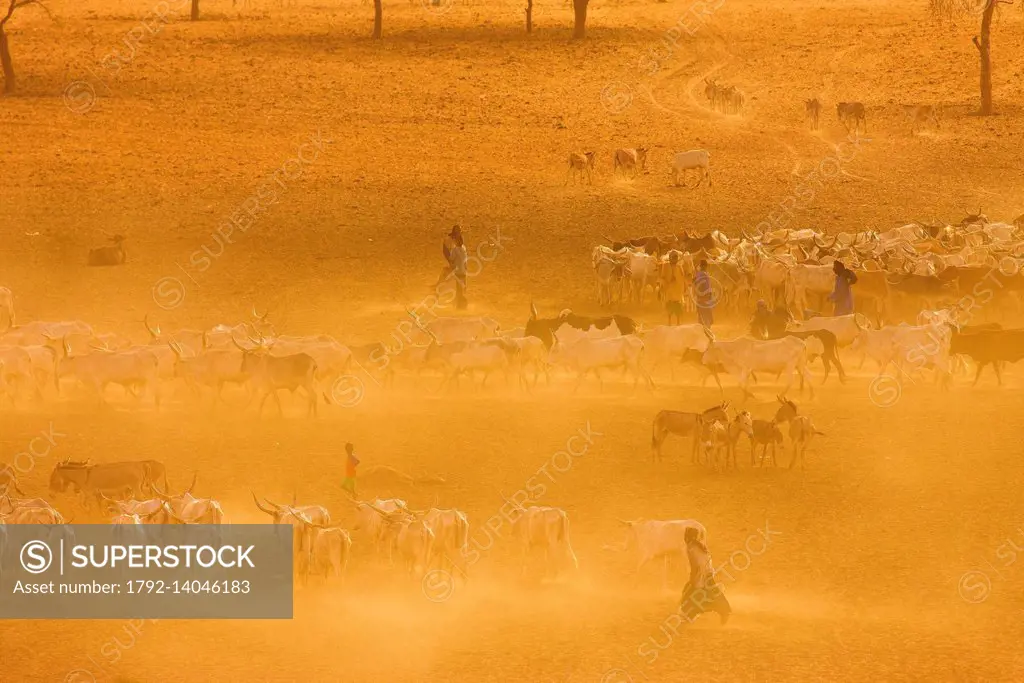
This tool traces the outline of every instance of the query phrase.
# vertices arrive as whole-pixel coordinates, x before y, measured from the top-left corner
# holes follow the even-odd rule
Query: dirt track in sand
[[[521,326],[532,298],[544,311],[593,308],[588,251],[602,236],[756,227],[846,138],[833,116],[835,100],[858,99],[868,104],[868,137],[789,225],[835,230],[889,227],[904,219],[954,219],[980,204],[991,218],[1011,219],[1023,211],[1019,188],[1022,20],[1008,10],[996,28],[996,97],[1002,117],[965,118],[976,88],[971,28],[931,25],[920,8],[878,2],[758,3],[730,0],[694,38],[679,41],[652,76],[635,66],[686,8],[678,3],[594,3],[587,43],[568,44],[569,8],[540,2],[535,35],[522,35],[518,6],[457,4],[441,17],[402,2],[386,7],[384,43],[366,41],[371,10],[360,4],[254,8],[239,18],[224,3],[210,5],[201,24],[175,21],[141,43],[134,59],[116,78],[96,66],[148,8],[142,3],[57,8],[60,26],[21,9],[10,31],[25,96],[3,100],[0,281],[14,290],[22,320],[79,318],[142,338],[146,312],[167,328],[207,326],[244,317],[253,304],[270,309],[282,332],[328,332],[349,343],[388,339],[406,306],[422,300],[438,270],[440,234],[461,219],[472,247],[499,229],[513,241],[471,284],[472,311]],[[368,381],[365,401],[306,422],[291,403],[285,420],[203,410],[172,402],[163,413],[95,412],[80,401],[0,413],[0,460],[9,461],[49,421],[66,434],[53,456],[162,459],[179,486],[198,470],[198,491],[221,498],[232,521],[258,521],[247,493],[322,502],[341,515],[341,443],[355,440],[365,461],[448,478],[438,501],[467,510],[476,530],[523,484],[587,422],[601,436],[549,486],[542,502],[568,508],[581,572],[556,586],[521,580],[507,543],[496,541],[449,600],[435,605],[415,584],[360,557],[346,585],[301,591],[294,622],[157,622],[133,637],[123,622],[10,622],[0,625],[0,680],[52,682],[81,667],[101,681],[515,680],[564,681],[633,680],[1019,680],[1022,570],[1004,564],[1009,540],[1021,547],[1020,373],[1001,391],[989,383],[940,395],[928,384],[907,385],[897,404],[883,410],[869,401],[866,373],[800,403],[827,434],[812,445],[807,472],[750,470],[717,476],[690,465],[684,444],[670,441],[663,465],[648,463],[650,417],[661,408],[699,409],[719,399],[717,391],[696,387],[693,374],[662,377],[653,396],[618,385],[568,396],[565,379],[531,397],[503,387],[442,399],[430,395],[434,380],[384,396]],[[601,548],[620,539],[616,517],[697,517],[708,527],[715,559],[724,562],[767,525],[780,535],[726,586],[737,613],[724,629],[709,618],[668,641],[659,629],[674,604],[685,568],[675,568],[667,591],[653,567],[633,586],[629,561]],[[328,142],[244,236],[237,233],[205,271],[189,261],[204,246],[219,252],[212,233],[317,132]],[[669,187],[668,153],[703,145],[713,152],[714,197]],[[748,94],[744,117],[707,112],[698,80],[713,71]],[[82,268],[85,249],[103,240],[101,231],[129,234],[129,266],[101,271]],[[87,65],[108,82],[88,115],[69,112],[59,96],[68,82],[88,76]],[[611,178],[611,149],[642,144],[651,147],[651,173],[634,182]],[[898,102],[945,103],[943,129],[910,136]],[[594,186],[563,186],[563,158],[571,148],[599,150]],[[975,567],[989,574],[992,592],[978,605],[961,599],[958,581]],[[181,280],[185,299],[169,312],[154,304],[152,286],[168,276]],[[600,92],[612,82],[626,82],[633,102],[614,115],[601,106]],[[816,95],[824,101],[822,132],[806,130],[801,100]],[[32,493],[43,493],[50,467],[43,461],[24,480]],[[435,491],[370,490],[427,505]],[[776,387],[767,383],[750,409],[768,415]],[[629,311],[652,324],[661,313],[650,307]]]

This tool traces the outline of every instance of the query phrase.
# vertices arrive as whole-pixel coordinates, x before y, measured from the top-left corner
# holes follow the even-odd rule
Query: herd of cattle
[[[1024,330],[1004,329],[999,322],[975,324],[979,314],[996,318],[1021,305],[1023,244],[1016,224],[991,223],[978,211],[955,226],[913,224],[883,232],[840,233],[829,238],[809,230],[765,232],[733,239],[721,233],[651,237],[594,248],[599,303],[642,302],[646,295],[661,296],[664,272],[674,262],[691,276],[698,261],[705,260],[715,285],[716,313],[742,312],[756,296],[791,314],[778,334],[721,339],[710,329],[698,324],[646,327],[626,314],[586,317],[568,310],[544,319],[533,304],[524,326],[508,330],[486,317],[430,317],[410,310],[387,343],[346,346],[328,335],[279,336],[265,314],[235,325],[165,331],[145,320],[149,343],[137,344],[120,334],[98,331],[83,321],[18,323],[12,291],[0,287],[0,398],[39,400],[74,380],[103,402],[108,384],[119,385],[139,402],[150,395],[158,406],[167,382],[180,381],[193,392],[208,391],[217,402],[226,383],[238,383],[262,406],[282,389],[306,391],[309,414],[316,414],[319,395],[331,402],[329,387],[356,367],[376,371],[388,387],[399,370],[440,372],[444,388],[466,376],[518,373],[520,384],[528,389],[557,366],[576,374],[576,388],[592,373],[603,386],[602,372],[620,372],[653,387],[651,372],[666,365],[671,373],[686,363],[721,384],[720,374],[732,375],[747,396],[759,377],[786,377],[787,390],[797,378],[813,394],[808,365],[821,357],[827,378],[832,364],[846,382],[841,353],[875,360],[880,375],[893,366],[906,377],[931,369],[944,387],[968,358],[977,364],[976,383],[985,365],[992,365],[1001,384],[1003,365],[1024,359]],[[413,574],[437,567],[466,574],[469,517],[458,509],[414,509],[401,499],[350,501],[342,516],[352,521],[339,526],[325,506],[276,503],[253,496],[257,507],[275,523],[292,527],[297,576],[344,574],[355,534],[381,555],[400,558]],[[224,524],[220,501],[193,495],[194,483],[179,494],[170,493],[163,464],[153,461],[94,464],[68,461],[56,464],[49,483],[54,496],[72,491],[97,504],[118,524]],[[727,401],[698,414],[664,409],[653,418],[651,457],[658,460],[669,435],[692,438],[691,459],[719,470],[736,466],[739,437],[750,442],[750,465],[773,463],[787,424],[792,446],[789,468],[801,461],[812,438],[823,433],[783,392],[773,419],[754,418],[749,411],[732,412]],[[542,555],[546,575],[578,563],[569,541],[568,512],[554,507],[530,506],[515,496],[503,506],[526,569],[531,557]],[[47,501],[24,496],[12,467],[0,467],[0,546],[5,523],[62,524],[65,518]],[[630,546],[638,553],[638,569],[653,559],[681,552],[684,529],[703,526],[691,520],[627,522]],[[841,260],[856,273],[857,312],[846,316],[815,316],[808,306],[823,308],[833,287],[832,261]],[[915,318],[910,325],[899,317],[909,310]]]
[[[234,325],[166,331],[146,320],[149,341],[139,344],[119,333],[98,331],[84,321],[16,323],[12,292],[0,287],[0,405],[62,393],[67,382],[76,382],[104,404],[108,385],[119,385],[139,403],[150,396],[157,407],[168,387],[180,382],[197,396],[206,390],[217,403],[226,384],[240,385],[262,413],[271,396],[282,413],[279,391],[304,389],[307,414],[317,415],[320,398],[337,404],[335,387],[365,372],[386,388],[393,386],[397,374],[439,373],[443,391],[467,377],[518,377],[519,386],[530,391],[543,373],[550,384],[553,368],[575,376],[575,390],[591,375],[603,386],[608,372],[628,373],[634,383],[653,387],[652,371],[667,368],[673,377],[682,363],[693,365],[721,387],[720,374],[732,375],[747,394],[759,374],[787,377],[787,388],[797,379],[812,392],[808,364],[821,357],[827,378],[833,364],[845,382],[841,352],[875,360],[881,375],[893,365],[904,377],[931,368],[945,386],[966,356],[977,362],[978,372],[991,363],[1000,382],[1003,364],[1021,359],[1021,331],[1003,328],[999,321],[978,324],[980,316],[994,321],[1020,310],[1024,284],[1024,243],[1015,224],[989,222],[979,211],[955,226],[911,224],[883,232],[841,233],[827,237],[810,230],[782,230],[731,238],[718,231],[705,235],[652,236],[593,248],[592,256],[599,304],[643,303],[646,297],[660,297],[673,257],[690,279],[699,260],[707,260],[716,315],[749,315],[757,298],[786,310],[791,318],[781,334],[721,339],[699,324],[645,326],[625,314],[587,317],[567,309],[543,319],[534,305],[523,327],[506,328],[488,317],[446,317],[409,311],[386,342],[347,346],[329,335],[279,336],[264,314]],[[856,313],[843,316],[815,315],[829,307],[827,298],[834,288],[833,261],[839,259],[856,274]],[[683,302],[692,312],[694,296]]]
[[[275,503],[252,494],[254,504],[276,524],[291,528],[293,540],[293,567],[297,580],[305,585],[311,576],[344,578],[352,555],[353,537],[371,555],[392,564],[397,560],[413,577],[422,577],[432,569],[440,569],[455,577],[468,578],[468,568],[475,561],[468,515],[457,509],[441,509],[435,506],[417,511],[400,498],[346,501],[345,524],[335,522],[326,506]],[[216,525],[228,523],[220,501],[193,495],[196,478],[180,495],[168,492],[164,465],[155,461],[124,462],[97,464],[65,460],[55,465],[48,487],[53,497],[76,493],[88,508],[96,506],[103,521],[145,533],[145,524],[195,524]],[[519,557],[523,574],[540,569],[544,577],[555,577],[565,570],[578,568],[578,561],[570,543],[568,513],[562,508],[532,505],[517,492],[501,506],[498,514],[510,524],[508,538]],[[706,538],[704,527],[694,520],[646,520],[623,521],[628,533],[619,550],[631,549],[637,554],[637,571],[653,560],[685,555],[684,530],[693,526]],[[46,500],[24,496],[13,469],[0,469],[0,557],[7,557],[6,524],[48,524],[52,533],[61,534],[69,521]],[[714,409],[718,415],[724,407]]]
[[[347,500],[344,525],[333,521],[330,511],[323,505],[281,504],[252,495],[256,507],[275,524],[292,527],[295,576],[305,585],[310,576],[344,577],[352,554],[353,535],[369,552],[393,564],[396,558],[414,576],[423,576],[434,567],[466,579],[474,552],[470,547],[470,521],[464,511],[434,507],[417,511],[401,499]],[[197,477],[179,494],[170,494],[165,466],[154,460],[92,464],[88,461],[65,460],[56,464],[49,480],[51,496],[77,495],[87,510],[98,509],[103,521],[118,525],[179,524],[228,524],[221,502],[193,495]],[[728,402],[699,413],[663,411],[655,417],[652,450],[660,460],[662,443],[669,434],[692,437],[694,461],[701,457],[727,467],[730,457],[734,466],[738,434],[749,434],[752,467],[756,445],[767,449],[782,442],[779,426],[788,422],[794,445],[794,461],[817,431],[808,416],[798,414],[796,403],[779,396],[780,407],[772,420],[752,420],[745,410],[730,418]],[[523,574],[540,565],[545,578],[579,566],[570,542],[568,513],[562,508],[524,504],[530,499],[521,491],[506,499],[498,512],[510,525],[509,538],[518,552]],[[637,573],[651,561],[685,556],[684,530],[696,527],[706,543],[706,529],[694,520],[641,520],[621,521],[628,531],[622,546],[605,548],[635,552]],[[25,496],[13,467],[0,468],[0,557],[6,557],[6,524],[61,525],[71,523],[46,500]],[[389,468],[380,468],[386,476],[397,474]]]

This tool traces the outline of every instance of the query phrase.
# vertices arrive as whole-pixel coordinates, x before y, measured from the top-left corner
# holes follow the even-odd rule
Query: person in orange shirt
[[[350,493],[352,498],[356,498],[356,469],[360,461],[354,454],[354,447],[352,443],[346,443],[345,447],[347,455],[345,474],[342,484],[342,489]]]

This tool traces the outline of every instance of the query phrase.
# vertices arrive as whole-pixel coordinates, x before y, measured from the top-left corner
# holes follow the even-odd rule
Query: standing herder
[[[833,293],[827,298],[834,303],[834,316],[848,315],[854,313],[854,303],[852,289],[852,285],[857,282],[857,277],[851,270],[847,269],[841,261],[837,260],[833,265],[833,271],[835,275],[835,283]]]
[[[731,608],[725,596],[722,586],[715,581],[715,574],[710,553],[700,539],[698,530],[694,528],[687,528],[684,535],[691,572],[689,581],[684,588],[680,602],[680,612],[690,623],[701,613],[713,611],[719,613],[722,625],[727,622],[731,614]]]
[[[668,315],[668,324],[672,325],[673,315],[677,324],[681,324],[683,310],[682,299],[684,295],[685,275],[682,266],[678,261],[679,251],[672,251],[669,255],[669,272],[665,282],[664,296]]]
[[[360,461],[354,454],[354,447],[352,443],[346,443],[345,448],[347,456],[346,463],[345,476],[342,483],[342,489],[350,493],[352,498],[356,498],[356,469]]]
[[[709,329],[713,323],[713,310],[715,303],[715,297],[710,276],[707,272],[707,260],[701,260],[693,282],[693,290],[698,316],[698,323]]]
[[[445,235],[442,244],[442,251],[446,264],[439,277],[435,286],[439,286],[444,281],[453,273],[452,258],[452,251],[454,248],[457,240],[462,240],[461,225],[455,225],[448,234]]]
[[[468,254],[460,233],[454,240],[454,245],[450,250],[452,273],[455,279],[456,289],[455,305],[457,309],[465,309],[468,303],[465,295],[467,271]]]

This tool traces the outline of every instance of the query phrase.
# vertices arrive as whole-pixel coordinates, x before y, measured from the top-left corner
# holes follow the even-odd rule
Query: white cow
[[[778,374],[785,373],[787,377],[786,392],[790,388],[796,375],[800,374],[802,386],[807,385],[813,398],[813,388],[808,368],[809,352],[807,345],[803,340],[795,337],[785,337],[780,339],[767,341],[746,338],[724,341],[713,340],[703,355],[703,364],[711,368],[718,365],[736,377],[745,394],[752,395],[747,386],[753,373]]]
[[[420,517],[434,535],[433,560],[439,568],[450,571],[458,568],[461,575],[466,576],[466,552],[468,548],[469,532],[469,522],[465,513],[456,509],[445,509],[431,508]]]
[[[629,251],[626,256],[625,275],[630,287],[630,298],[635,300],[642,305],[644,292],[647,287],[657,287],[659,280],[659,273],[660,265],[657,258],[643,251]]]
[[[803,316],[803,311],[808,308],[808,294],[817,295],[823,304],[826,298],[834,289],[835,274],[831,265],[819,265],[797,264],[789,270],[786,286],[787,292],[787,299],[795,315]]]
[[[543,342],[538,337],[530,337],[512,338],[508,340],[517,347],[516,357],[518,358],[520,386],[529,389],[529,384],[525,376],[525,372],[528,366],[534,368],[534,375],[533,386],[537,385],[541,371],[545,374],[546,381],[550,383],[549,364],[548,359],[549,353]]]
[[[683,152],[678,152],[674,154],[671,167],[673,183],[678,186],[680,177],[685,181],[686,173],[691,170],[698,170],[698,180],[694,188],[698,187],[706,176],[710,186],[712,182],[710,171],[710,155],[707,150],[700,149]]]
[[[91,326],[81,321],[50,322],[42,321],[34,321],[29,323],[9,328],[0,338],[0,344],[25,346],[32,345],[45,345],[51,340],[58,340],[68,335],[80,334],[93,338],[96,334]]]
[[[159,358],[152,350],[157,347],[143,347],[126,351],[111,352],[96,350],[85,355],[71,356],[68,348],[64,346],[64,354],[58,359],[56,373],[58,380],[63,377],[72,376],[94,391],[100,403],[105,403],[104,393],[108,384],[118,384],[130,392],[134,392],[136,388],[141,387],[143,396],[152,389],[157,408],[160,402],[159,375]]]
[[[355,503],[356,513],[356,519],[351,529],[365,535],[378,554],[384,547],[388,548],[389,560],[391,556],[390,548],[383,543],[384,522],[377,510],[389,513],[407,509],[406,501],[399,499],[378,499],[370,501]]]
[[[634,376],[634,389],[642,377],[650,388],[654,387],[653,381],[641,362],[644,344],[635,334],[617,337],[598,339],[584,338],[572,343],[563,344],[560,340],[552,346],[549,357],[551,363],[561,365],[577,372],[577,381],[573,391],[578,389],[586,375],[591,372],[597,377],[600,386],[603,391],[603,380],[599,371],[603,369],[620,368],[631,371]]]
[[[440,388],[442,390],[454,380],[457,386],[459,376],[464,373],[482,372],[483,378],[481,387],[485,386],[488,376],[497,370],[505,374],[507,383],[507,371],[518,353],[519,347],[515,341],[498,337],[479,341],[469,341],[445,343],[432,343],[427,349],[423,360],[428,364],[437,363],[443,370],[445,378]]]
[[[331,573],[338,578],[343,578],[346,570],[351,553],[352,540],[347,531],[338,527],[320,528],[313,541],[310,565],[310,572],[314,574],[323,574],[325,581]]]
[[[559,508],[539,506],[531,506],[526,508],[507,500],[517,514],[512,524],[512,535],[518,542],[521,554],[522,571],[525,575],[530,554],[539,549],[543,553],[545,575],[550,574],[557,575],[563,566],[570,564],[573,570],[578,569],[578,561],[572,548],[569,537],[569,522],[567,513]]]
[[[702,325],[698,324],[674,325],[657,326],[643,332],[642,337],[644,344],[644,359],[648,369],[652,371],[661,364],[668,363],[673,379],[676,365],[686,356],[687,352],[692,350],[702,353],[707,349],[709,342]]]
[[[699,539],[702,543],[707,544],[707,532],[702,524],[694,520],[618,520],[627,527],[627,538],[620,547],[606,546],[607,549],[618,550],[630,550],[634,552],[637,562],[635,571],[638,576],[642,568],[652,561],[659,559],[664,560],[664,569],[663,582],[667,583],[668,562],[673,557],[681,558],[686,556],[685,533],[687,529],[696,529],[699,534]]]
[[[895,362],[899,371],[909,377],[917,371],[930,367],[936,371],[936,381],[944,387],[948,387],[952,378],[952,359],[950,353],[952,329],[945,325],[931,326],[918,326],[900,325],[893,338]]]
[[[193,391],[198,392],[200,385],[214,390],[214,404],[220,401],[224,384],[229,383],[247,385],[250,375],[242,372],[242,352],[237,349],[207,349],[196,356],[188,355],[185,349],[176,345],[170,347],[175,354],[174,376],[183,380]]]
[[[386,512],[371,505],[370,509],[379,515],[382,521],[382,542],[395,552],[404,561],[411,576],[424,575],[430,568],[436,542],[435,534],[422,516],[416,514],[405,508],[390,512]]]

